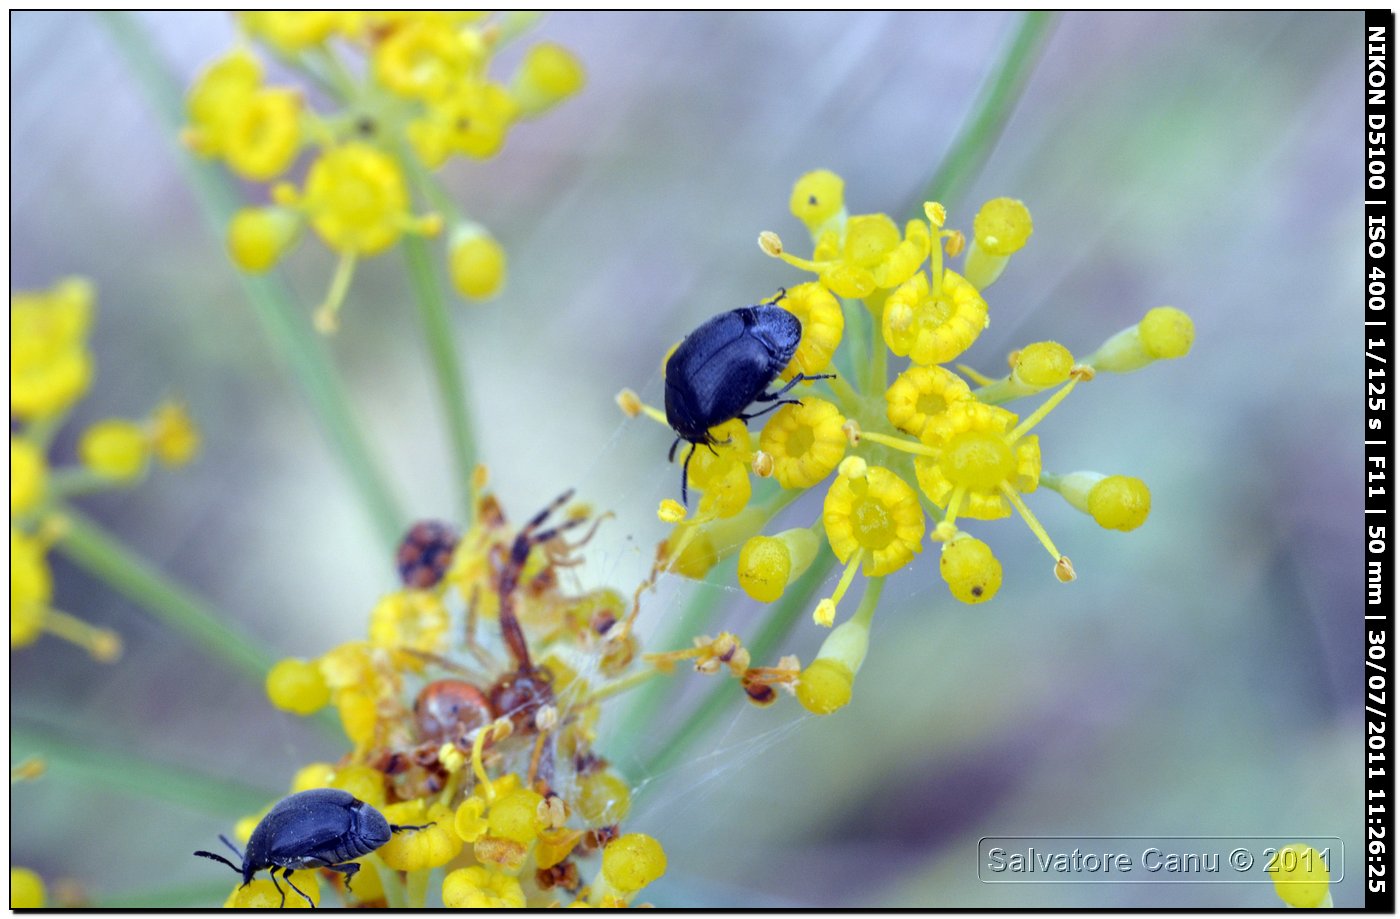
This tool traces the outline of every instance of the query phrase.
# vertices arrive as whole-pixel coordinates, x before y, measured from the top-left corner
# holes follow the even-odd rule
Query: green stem
[[[998,139],[1026,84],[1030,73],[1039,57],[1053,20],[1051,12],[1033,11],[1022,14],[1021,21],[1005,53],[998,63],[989,82],[984,84],[970,116],[963,126],[923,194],[911,209],[921,216],[923,202],[932,200],[948,204],[960,196],[975,177]]]
[[[746,645],[756,666],[768,660],[795,624],[812,605],[812,600],[835,564],[835,556],[824,545],[811,568],[789,588],[765,622],[757,637]],[[690,746],[702,736],[726,709],[742,704],[743,692],[724,678],[720,684],[714,687],[700,705],[671,737],[664,746],[643,765],[641,774],[653,776],[673,766],[687,754]],[[644,794],[659,783],[647,783],[639,793]]]
[[[129,487],[139,483],[119,481],[96,472],[84,466],[71,466],[51,470],[47,481],[46,496],[49,500],[60,501],[73,496],[82,495],[100,491]]]
[[[347,395],[319,337],[315,334],[284,279],[278,274],[253,275],[239,271],[238,276],[263,330],[284,363],[289,367],[356,488],[377,531],[388,548],[395,548],[403,530],[404,516],[361,431]],[[182,95],[144,31],[127,13],[109,12],[102,17],[158,116],[175,136],[184,121]],[[221,240],[231,217],[243,204],[234,182],[219,166],[194,158],[182,149],[179,157],[213,235]]]
[[[279,797],[278,793],[109,749],[60,737],[45,730],[11,723],[11,751],[39,754],[56,780],[72,779],[75,786],[89,793],[98,788],[137,795],[170,803],[219,818],[234,818],[257,812]]]
[[[402,245],[443,408],[449,427],[458,482],[467,520],[471,519],[474,509],[471,505],[469,483],[477,461],[470,402],[465,379],[454,342],[448,307],[425,242],[417,236],[405,236]]]
[[[393,910],[406,908],[406,888],[401,873],[389,867],[377,853],[367,856],[366,860],[372,862],[381,882],[381,886],[384,892],[387,908]]]
[[[65,521],[56,549],[80,567],[106,582],[119,592],[146,609],[165,625],[187,637],[209,655],[261,684],[274,660],[254,642],[228,625],[228,618],[207,602],[172,582],[96,523],[70,507],[61,505],[56,511]]]

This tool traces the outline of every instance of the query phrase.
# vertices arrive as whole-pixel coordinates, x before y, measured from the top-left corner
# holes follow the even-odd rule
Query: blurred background
[[[1018,107],[969,192],[950,204],[951,225],[966,228],[982,200],[1006,194],[1029,204],[1036,234],[990,295],[991,325],[965,360],[989,371],[1014,347],[1051,337],[1081,355],[1161,303],[1189,310],[1198,334],[1190,357],[1082,387],[1038,429],[1047,468],[1140,475],[1153,489],[1152,519],[1131,535],[1101,530],[1046,490],[1029,502],[1080,572],[1077,583],[1059,586],[1029,531],[1012,521],[978,527],[1007,570],[1000,596],[975,608],[951,600],[928,551],[888,587],[852,705],[828,719],[807,716],[790,700],[764,711],[740,702],[680,766],[645,775],[639,755],[618,765],[647,793],[629,825],[663,840],[671,868],[646,898],[666,906],[1278,906],[1270,885],[986,885],[975,875],[977,839],[995,835],[1341,836],[1347,869],[1332,891],[1337,906],[1361,905],[1360,222],[1361,14],[1193,14],[1061,16]],[[661,427],[622,420],[612,397],[624,385],[659,403],[662,354],[699,321],[805,278],[757,251],[759,230],[803,238],[786,205],[793,179],[813,167],[842,173],[850,210],[908,217],[1018,22],[1012,14],[562,14],[548,17],[534,33],[570,47],[588,67],[587,89],[544,118],[518,127],[494,160],[450,165],[444,178],[468,214],[488,225],[510,254],[510,281],[497,301],[453,309],[493,487],[518,520],[567,487],[616,514],[591,547],[585,584],[635,585],[663,531],[653,509],[677,484]],[[273,655],[310,657],[362,634],[373,602],[394,587],[391,565],[297,388],[264,339],[219,240],[206,229],[174,148],[99,19],[89,14],[16,13],[11,19],[11,289],[43,288],[72,273],[97,283],[96,384],[56,443],[55,461],[71,460],[77,430],[103,416],[137,417],[167,394],[185,398],[206,436],[199,463],[79,504],[175,579],[212,600]],[[71,740],[100,767],[114,750],[279,793],[299,765],[342,752],[332,737],[270,707],[261,688],[209,660],[103,585],[53,555],[57,605],[120,631],[128,651],[111,666],[51,638],[11,656],[11,724]],[[226,873],[190,856],[232,823],[60,771],[12,790],[11,862],[80,882],[92,897],[224,883]],[[378,453],[413,516],[452,517],[458,485],[401,259],[393,251],[362,264],[331,351]],[[190,13],[140,16],[184,86],[233,40],[229,15]],[[644,632],[656,631],[694,589],[714,590],[726,624],[743,634],[757,609],[737,592],[668,581],[645,607]],[[308,316],[326,288],[335,257],[313,241],[285,263]],[[823,636],[805,618],[782,648],[809,660]],[[814,495],[788,512],[797,526],[818,513]],[[634,751],[665,744],[661,734],[625,740]]]

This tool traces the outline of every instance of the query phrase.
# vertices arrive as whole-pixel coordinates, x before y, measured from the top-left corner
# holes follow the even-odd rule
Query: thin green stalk
[[[326,350],[284,279],[276,272],[256,276],[239,271],[237,275],[268,339],[303,391],[326,436],[347,471],[381,539],[391,548],[397,545],[405,521],[387,481],[372,454],[345,391]],[[107,12],[102,17],[153,108],[174,137],[183,125],[182,89],[176,85],[142,27],[127,13]],[[181,148],[178,159],[185,170],[211,231],[220,244],[231,216],[243,205],[234,182],[220,167],[197,159]]]
[[[170,803],[219,818],[235,818],[256,812],[281,796],[277,791],[267,790],[105,748],[99,748],[55,735],[45,730],[11,723],[11,753],[37,754],[43,758],[48,769],[45,780],[51,775],[55,781],[72,780],[75,786],[89,792],[100,789],[132,794]]]
[[[468,484],[477,461],[471,410],[466,381],[455,345],[448,307],[425,241],[417,236],[406,236],[401,244],[431,360],[443,408],[450,432],[456,473],[454,477],[459,486],[467,521],[473,513]]]
[[[209,655],[260,683],[274,662],[273,657],[247,637],[228,625],[228,617],[204,600],[170,581],[156,569],[125,546],[119,539],[79,512],[68,506],[61,506],[55,511],[66,521],[55,549],[85,570],[106,582],[119,592],[147,610],[165,625],[188,638]]]
[[[923,202],[932,200],[948,203],[957,199],[976,176],[999,137],[1022,92],[1047,38],[1053,21],[1052,13],[1043,11],[1025,12],[1003,57],[999,60],[991,78],[983,87],[971,113],[921,197],[911,209],[921,216]]]
[[[756,666],[769,659],[795,624],[812,606],[813,599],[835,563],[835,556],[824,545],[811,568],[791,586],[767,618],[757,637],[746,644]],[[708,730],[722,713],[733,706],[747,704],[742,698],[743,693],[727,679],[722,679],[658,752],[648,759],[642,768],[642,774],[652,776],[671,767],[687,755],[690,747]],[[647,783],[639,794],[643,794],[657,783]]]

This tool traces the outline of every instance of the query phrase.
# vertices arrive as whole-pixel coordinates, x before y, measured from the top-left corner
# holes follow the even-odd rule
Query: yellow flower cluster
[[[380,809],[391,824],[428,828],[398,835],[365,860],[344,900],[351,905],[424,906],[429,873],[443,868],[441,899],[449,907],[625,906],[665,870],[665,852],[649,835],[618,833],[630,807],[631,787],[593,748],[602,701],[654,675],[649,667],[627,674],[637,651],[631,629],[635,611],[616,590],[569,591],[566,574],[593,533],[566,537],[590,521],[588,508],[568,507],[555,524],[547,518],[566,505],[567,495],[521,527],[512,527],[496,500],[485,492],[485,469],[474,476],[475,524],[463,534],[440,522],[420,521],[403,538],[396,559],[403,587],[379,600],[370,613],[367,640],[340,645],[312,661],[285,659],[270,671],[265,688],[274,706],[304,716],[333,704],[353,748],[339,763],[310,763],[293,778],[291,792],[318,787],[339,787]],[[235,833],[246,840],[262,814],[241,820]],[[341,875],[327,871],[321,879],[344,891]]]
[[[77,441],[78,465],[52,468],[47,457],[50,445],[71,408],[89,390],[94,372],[87,341],[96,301],[92,285],[82,278],[67,278],[42,292],[18,292],[11,295],[10,340],[11,345],[10,520],[11,572],[11,649],[30,645],[46,632],[77,644],[98,660],[111,661],[120,655],[121,641],[113,631],[94,627],[52,605],[52,580],[46,557],[49,546],[63,534],[62,501],[75,495],[133,484],[143,477],[153,462],[172,467],[188,464],[198,452],[200,435],[182,404],[164,402],[145,420],[104,419],[87,426]]]
[[[379,254],[397,243],[404,234],[435,235],[450,221],[447,258],[454,286],[465,298],[487,299],[505,284],[505,251],[483,226],[468,219],[438,185],[431,173],[454,156],[480,159],[495,156],[518,121],[538,117],[582,88],[585,74],[578,60],[564,48],[546,41],[531,46],[506,83],[490,77],[490,65],[497,52],[534,22],[529,13],[349,11],[251,11],[238,14],[243,37],[238,46],[208,66],[188,92],[185,143],[196,155],[219,160],[244,180],[274,183],[268,205],[241,209],[230,222],[227,245],[234,262],[248,272],[266,271],[290,251],[307,225],[341,260],[316,320],[322,331],[333,331],[358,259]],[[340,107],[332,112],[316,111],[301,88],[267,84],[263,63],[251,48],[259,43]],[[287,179],[305,152],[308,164],[300,184]],[[432,208],[446,213],[415,213],[415,191]]]
[[[714,448],[693,451],[687,485],[703,493],[696,516],[687,520],[676,502],[663,503],[661,518],[675,525],[668,547],[670,571],[701,578],[721,559],[738,552],[737,581],[754,600],[773,603],[813,563],[821,536],[844,569],[833,593],[816,604],[814,620],[830,628],[858,567],[874,584],[910,564],[922,550],[926,532],[940,546],[938,570],[953,596],[964,603],[985,603],[1002,583],[1002,566],[986,543],[962,529],[962,522],[1020,515],[1052,557],[1059,581],[1074,580],[1074,570],[1022,497],[1045,485],[1107,529],[1132,530],[1146,521],[1151,494],[1139,478],[1086,471],[1056,474],[1043,470],[1037,425],[1077,387],[1102,372],[1125,372],[1188,353],[1195,333],[1189,316],[1172,307],[1159,307],[1079,361],[1057,341],[1031,343],[1009,355],[1009,374],[994,380],[952,361],[958,360],[990,323],[989,290],[1033,233],[1031,214],[1021,201],[1003,197],[985,203],[973,219],[971,238],[945,226],[948,212],[937,201],[924,204],[924,217],[899,225],[885,214],[848,215],[842,178],[822,169],[802,176],[791,191],[790,210],[811,232],[813,251],[809,259],[790,253],[776,233],[762,232],[758,241],[763,252],[816,276],[774,298],[803,322],[796,355],[781,376],[831,374],[830,380],[809,381],[765,421],[756,443],[738,418],[712,428]],[[742,677],[753,701],[767,702],[754,683],[790,687],[807,708],[824,714],[845,704],[864,653],[872,603],[834,631],[810,668],[780,667]],[[821,517],[808,527],[768,536],[758,532],[777,512],[808,488],[823,492]],[[665,424],[666,415],[624,390],[618,403],[630,415],[645,414]],[[1005,404],[1049,391],[1049,397],[1028,413],[1013,412]],[[908,359],[891,380],[890,357]],[[774,484],[756,487],[750,475]],[[960,271],[950,261],[962,255]]]

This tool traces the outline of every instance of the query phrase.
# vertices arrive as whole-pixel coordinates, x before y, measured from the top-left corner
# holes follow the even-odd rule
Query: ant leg
[[[283,878],[292,889],[306,900],[308,904],[311,908],[315,908],[316,904],[306,893],[301,890],[292,882],[290,876],[293,870],[288,867],[283,867]],[[285,893],[283,893],[283,904],[285,904]]]

